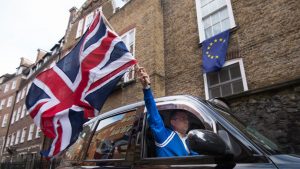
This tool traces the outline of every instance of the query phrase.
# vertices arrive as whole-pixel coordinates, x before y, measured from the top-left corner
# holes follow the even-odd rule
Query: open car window
[[[189,127],[188,131],[192,130],[193,129],[205,129],[205,126],[199,118],[193,113],[189,111],[181,109],[170,109],[166,110],[159,110],[160,115],[162,118],[164,122],[165,127],[171,129],[172,129],[170,122],[170,117],[172,112],[177,111],[182,111],[186,113],[188,117],[189,123]],[[143,158],[161,158],[156,156],[156,147],[154,137],[149,126],[147,119],[145,117],[144,121],[145,125],[144,126],[144,146],[143,150],[144,150],[143,154]]]
[[[91,140],[89,148],[86,156],[86,160],[96,160],[119,159],[125,159],[128,150],[130,137],[137,118],[135,110],[129,112],[117,115],[101,120],[100,121]]]
[[[90,123],[86,124],[88,125],[83,126],[83,130],[82,131],[79,135],[78,138],[75,143],[71,145],[68,149],[63,152],[61,157],[66,161],[72,161],[81,160],[83,157],[88,145],[88,143],[92,134],[93,130],[95,129],[96,123],[94,122]]]

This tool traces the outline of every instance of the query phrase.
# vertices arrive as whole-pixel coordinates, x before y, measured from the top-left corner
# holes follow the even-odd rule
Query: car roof
[[[144,101],[140,101],[135,103],[134,103],[123,106],[117,108],[101,114],[93,118],[84,124],[84,125],[88,125],[94,122],[94,121],[98,121],[100,119],[115,115],[116,114],[117,114],[131,110],[132,110],[143,105],[144,105]],[[173,96],[168,96],[157,98],[155,100],[156,103],[171,101],[191,101],[195,102],[195,101],[204,103],[204,100],[200,98],[195,97],[190,95],[177,95]]]

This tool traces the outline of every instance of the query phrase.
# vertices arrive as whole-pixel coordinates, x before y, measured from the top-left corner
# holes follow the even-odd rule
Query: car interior
[[[156,157],[156,149],[152,147],[156,147],[153,135],[149,127],[147,122],[146,121],[145,131],[146,137],[144,144],[144,158],[152,158]],[[205,128],[202,122],[194,115],[192,113],[185,110],[179,110],[187,113],[189,120],[189,131],[193,129],[205,129]],[[180,109],[175,110],[165,110],[159,111],[160,114],[163,120],[165,125],[167,128],[171,128],[170,121],[170,116],[172,111],[177,111]]]

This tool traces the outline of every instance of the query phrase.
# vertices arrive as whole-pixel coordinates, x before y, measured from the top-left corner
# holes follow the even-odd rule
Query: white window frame
[[[86,31],[91,24],[93,20],[94,16],[94,11],[93,11],[87,15],[84,20],[85,20],[84,23],[83,33]]]
[[[8,119],[8,114],[5,114],[3,118],[1,127],[6,127]]]
[[[11,119],[11,123],[12,125],[15,121],[16,111],[13,111],[12,117]]]
[[[20,100],[20,94],[21,96],[20,92],[17,92],[17,97],[16,102],[17,104]]]
[[[0,110],[3,109],[3,108],[5,104],[6,99],[2,99],[4,100],[1,100],[0,106]]]
[[[19,142],[21,133],[21,130],[18,130],[16,135],[15,144],[16,146]]]
[[[27,95],[31,86],[32,82],[30,82],[29,84],[28,82],[26,94]]]
[[[15,137],[15,133],[12,133],[11,137],[10,146],[14,145]]]
[[[75,36],[76,39],[80,37],[81,37],[81,36],[83,32],[84,18],[83,18],[79,20],[77,27],[76,34],[76,38]]]
[[[10,140],[11,136],[10,134],[7,138],[6,147],[8,147],[10,143]]]
[[[16,88],[16,82],[18,81],[14,80],[12,84],[11,90],[12,88],[12,90]]]
[[[112,3],[113,9],[113,13],[114,13],[118,10],[120,9],[127,4],[130,0],[113,0],[111,1]],[[118,1],[120,2],[115,2]]]
[[[29,130],[28,136],[27,140],[29,141],[32,140],[33,136],[32,138],[34,129],[34,124],[31,124]]]
[[[130,30],[125,33],[120,37],[123,41],[128,49],[129,51],[130,49],[130,44],[131,46],[130,39],[131,37],[129,36],[132,32],[133,36],[132,42],[133,44],[133,50],[132,54],[134,58],[135,56],[135,51],[136,37],[135,39],[136,35],[136,28],[134,28]],[[130,72],[126,72],[123,77],[124,77],[124,83],[129,82],[133,80],[134,80],[135,76],[134,78],[134,70],[133,68],[128,71]],[[129,75],[130,73],[132,78],[129,78]]]
[[[15,121],[18,121],[20,117],[21,113],[21,106],[20,106],[17,111]]]
[[[12,99],[13,99],[11,95],[8,99],[7,106],[7,107],[11,107],[12,103]]]
[[[222,66],[224,67],[237,63],[239,63],[240,70],[243,84],[244,90],[245,91],[249,90],[248,89],[248,87],[246,77],[243,61],[243,59],[241,58],[236,58],[238,59],[234,59],[224,62],[226,63]],[[208,99],[209,99],[209,94],[207,78],[207,74],[205,72],[203,75],[204,80],[205,94],[205,98]]]
[[[21,99],[23,99],[26,93],[26,85],[22,90]]]
[[[26,127],[22,129],[22,134],[21,138],[20,143],[23,143],[25,140],[27,128]]]
[[[9,84],[6,84],[4,89],[4,93],[6,93],[9,89]]]
[[[20,120],[21,119],[25,116],[26,110],[26,108],[25,103],[22,108]]]
[[[195,0],[196,4],[197,21],[198,25],[199,39],[201,44],[206,38],[205,39],[205,34],[203,21],[203,18],[207,16],[201,16],[203,15],[201,9],[201,0]],[[211,11],[209,15],[210,15],[214,13],[224,7],[227,6],[228,13],[230,25],[230,29],[231,29],[237,26],[236,25],[234,18],[231,2],[231,0],[224,0],[226,1],[226,5],[220,6],[212,11]],[[219,1],[225,1],[223,0],[216,0]]]

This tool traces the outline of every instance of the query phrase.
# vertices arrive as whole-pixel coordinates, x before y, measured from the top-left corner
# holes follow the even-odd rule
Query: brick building
[[[51,53],[40,49],[37,50],[37,54],[36,61],[30,64],[26,64],[26,66],[22,66],[25,61],[23,57],[20,66],[17,71],[16,81],[17,83],[17,88],[10,93],[13,93],[15,98],[12,102],[12,107],[9,111],[10,113],[7,122],[6,122],[9,127],[5,128],[5,133],[3,137],[6,139],[5,147],[2,152],[2,162],[13,161],[20,161],[24,160],[28,161],[32,161],[39,158],[39,152],[43,149],[44,137],[40,129],[36,127],[26,108],[25,103],[25,99],[30,87],[32,81],[38,73],[54,65],[54,63],[58,61],[60,44],[56,44],[51,50]],[[18,72],[22,72],[22,74],[18,75]]]
[[[300,79],[300,69],[299,65],[300,57],[300,35],[299,28],[300,4],[295,0],[265,1],[211,0],[153,0],[149,1],[135,0],[88,0],[78,9],[70,8],[70,16],[63,45],[60,52],[62,58],[71,49],[91,23],[93,16],[97,10],[102,10],[115,31],[120,35],[141,66],[145,67],[150,75],[152,88],[156,97],[179,94],[188,94],[208,99],[214,97],[226,97],[234,111],[246,124],[254,125],[265,134],[274,139],[276,143],[290,145],[294,152],[300,152],[300,137],[294,137],[299,131]],[[204,73],[202,69],[202,49],[203,41],[227,29],[230,30],[229,46],[225,64],[220,71],[211,73]],[[142,100],[143,96],[141,86],[134,76],[134,71],[130,71],[125,76],[122,81],[106,102],[101,113],[123,105]],[[13,124],[7,135],[12,137],[15,132],[15,138],[20,128],[31,131],[28,118],[22,118]],[[40,145],[41,137],[35,142],[27,139],[26,144],[16,146],[19,154],[25,149],[20,147]],[[25,103],[23,99],[14,109],[17,113],[20,106]],[[38,149],[32,150],[26,149],[26,153],[37,153]],[[20,86],[20,91],[25,89],[29,81]],[[47,142],[44,147],[48,147],[51,142]]]
[[[20,88],[25,79],[25,76],[27,72],[27,70],[31,63],[27,60],[25,58],[21,58],[20,66],[17,68],[17,72],[14,74],[10,75],[8,74],[1,76],[0,80],[1,80],[0,100],[1,100],[0,104],[1,120],[0,118],[1,123],[0,134],[1,139],[0,141],[1,149],[1,153],[0,151],[1,157],[3,152],[12,151],[9,149],[5,149],[9,146],[4,146],[7,145],[7,132],[10,126],[10,121],[12,114],[12,113],[15,108],[15,103],[18,94],[18,99],[20,99],[21,95],[19,94]],[[21,97],[24,98],[25,94],[24,92]]]
[[[74,8],[70,9],[71,15],[66,35],[66,44],[62,50],[69,50],[78,39],[87,27],[91,20],[90,18],[97,9],[101,9],[114,29],[120,36],[129,41],[128,46],[141,65],[147,69],[152,81],[152,88],[156,97],[177,94],[188,94],[208,99],[214,97],[223,97],[227,98],[233,109],[244,122],[252,124],[259,124],[259,130],[266,134],[280,144],[291,144],[295,151],[299,152],[300,139],[282,139],[288,132],[291,137],[297,130],[291,131],[290,125],[299,128],[298,120],[290,121],[294,118],[299,119],[299,105],[299,92],[297,86],[299,86],[300,69],[299,65],[300,55],[299,47],[300,35],[299,31],[300,23],[297,18],[300,14],[298,1],[266,1],[262,3],[258,1],[248,2],[233,0],[188,0],[182,1],[162,0],[144,1],[138,0],[122,1],[112,0],[106,1],[87,1],[78,11]],[[229,47],[225,64],[220,71],[211,73],[204,73],[202,69],[202,45],[204,40],[225,30],[230,29]],[[124,82],[109,98],[103,108],[102,112],[142,99],[141,87],[135,79],[127,81],[126,77]],[[265,111],[272,101],[259,101],[251,97],[258,97],[264,100],[274,97],[270,90],[282,91],[287,90],[291,92],[291,105],[279,103],[282,109]],[[257,107],[249,109],[245,106],[241,110],[240,105],[246,105],[253,100],[261,105],[253,104],[262,108],[258,116]],[[267,124],[263,118],[271,114],[274,119]],[[267,130],[269,125],[273,125],[272,130]],[[287,100],[280,94],[279,99]],[[279,128],[281,132],[276,132]],[[278,133],[272,136],[274,132]]]

